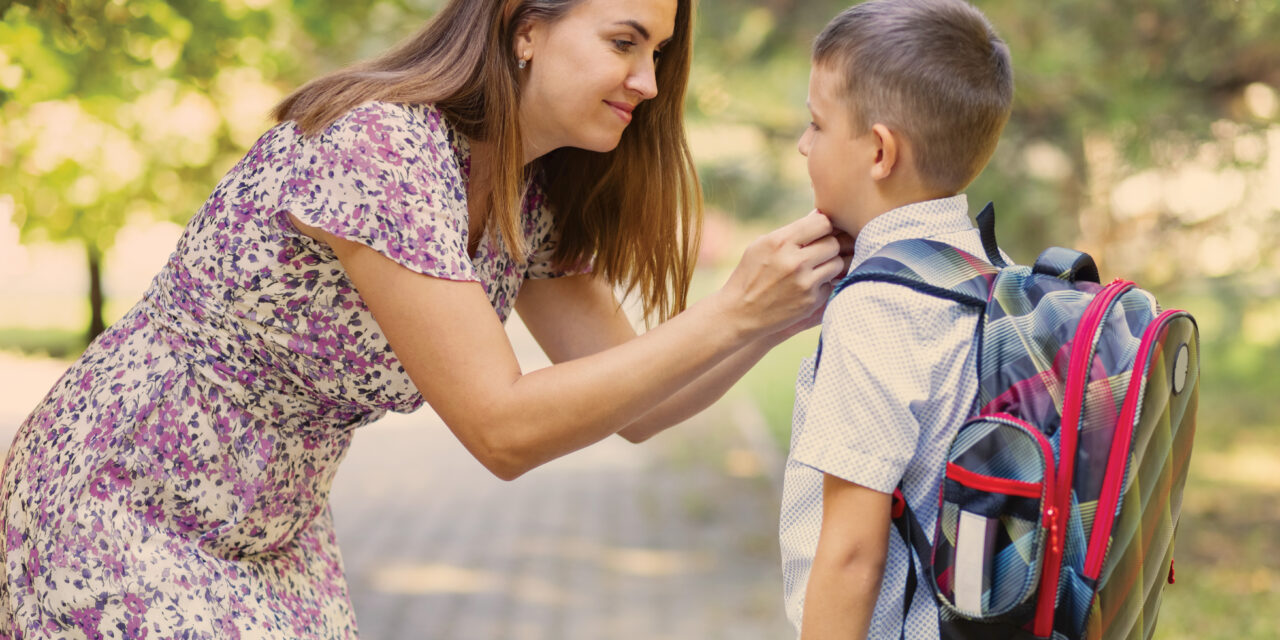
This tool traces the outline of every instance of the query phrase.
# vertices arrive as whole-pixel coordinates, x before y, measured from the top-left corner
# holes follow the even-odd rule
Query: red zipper
[[[978,474],[953,463],[948,463],[946,470],[947,477],[956,481],[963,485],[980,490],[1007,495],[1038,499],[1043,496],[1042,485],[1038,484]]]
[[[1116,508],[1123,485],[1129,448],[1132,442],[1134,424],[1143,383],[1148,378],[1147,363],[1156,339],[1172,317],[1183,312],[1169,309],[1157,317],[1145,331],[1134,362],[1144,367],[1143,376],[1131,378],[1116,428],[1123,430],[1114,438],[1109,456],[1102,489],[1099,498],[1097,514],[1087,549],[1084,571],[1086,577],[1096,580],[1101,572],[1110,530],[1114,520]]]
[[[1028,433],[1041,449],[1045,466],[1044,480],[1041,484],[1043,491],[1037,491],[1033,493],[1023,492],[1027,487],[1034,488],[1035,484],[986,476],[974,473],[948,462],[947,475],[961,483],[983,490],[983,483],[990,483],[1004,493],[1034,498],[1042,498],[1043,526],[1047,531],[1050,549],[1061,545],[1060,529],[1058,521],[1059,512],[1055,506],[1055,461],[1051,444],[1043,432],[1026,422],[1008,413],[992,413],[978,416],[970,420],[995,420],[1019,428]],[[961,476],[974,479],[972,484],[954,476],[954,472],[957,468]]]
[[[1058,474],[1056,491],[1059,502],[1056,509],[1058,517],[1069,513],[1071,491],[1080,420],[1094,346],[1103,321],[1114,300],[1135,285],[1131,282],[1117,279],[1097,294],[1086,309],[1073,339],[1064,399],[1060,437]],[[1048,637],[1052,630],[1054,609],[1061,570],[1061,558],[1065,546],[1063,536],[1059,535],[1046,554],[1046,569],[1042,578],[1040,595],[1033,631],[1039,637]]]
[[[1007,413],[996,413],[980,416],[983,419],[995,419],[1018,427],[1029,433],[1040,447],[1045,463],[1045,475],[1042,508],[1045,516],[1043,525],[1049,532],[1050,547],[1055,546],[1059,538],[1058,511],[1055,504],[1056,494],[1053,478],[1056,473],[1056,468],[1051,444],[1045,435],[1038,429],[1026,422]]]

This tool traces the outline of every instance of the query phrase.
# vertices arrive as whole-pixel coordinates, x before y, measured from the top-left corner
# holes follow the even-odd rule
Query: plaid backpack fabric
[[[861,281],[891,282],[983,310],[977,331],[979,392],[970,415],[952,442],[940,496],[939,517],[931,545],[900,495],[895,496],[894,523],[924,567],[924,578],[938,599],[942,638],[1151,638],[1165,582],[1173,582],[1173,542],[1190,457],[1198,395],[1198,329],[1187,311],[1161,310],[1152,296],[1124,279],[1103,286],[1090,256],[1060,247],[1046,250],[1032,267],[1005,264],[995,244],[993,207],[989,204],[978,218],[987,260],[927,239],[891,243],[848,275],[835,292]],[[911,572],[905,603],[911,603],[917,579]]]

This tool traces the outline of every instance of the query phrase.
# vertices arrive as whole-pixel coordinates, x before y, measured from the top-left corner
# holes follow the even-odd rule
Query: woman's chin
[[[602,133],[602,135],[594,136],[589,139],[580,140],[575,146],[581,149],[601,153],[607,153],[615,150],[620,143],[622,135],[622,129],[614,133]]]

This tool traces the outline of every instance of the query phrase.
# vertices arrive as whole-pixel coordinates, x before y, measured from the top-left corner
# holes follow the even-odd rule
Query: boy
[[[780,528],[787,613],[803,638],[938,638],[939,632],[935,600],[924,576],[904,619],[904,600],[911,553],[891,524],[891,495],[901,482],[906,499],[931,538],[937,515],[937,492],[944,470],[947,447],[969,410],[977,389],[973,343],[978,314],[957,303],[927,296],[893,284],[861,281],[831,300],[824,316],[820,364],[815,375],[811,357],[799,373],[790,456],[787,463]],[[962,0],[873,0],[846,10],[829,24],[815,42],[808,100],[812,119],[798,146],[807,159],[817,209],[829,216],[834,226],[856,237],[852,269],[892,241],[925,237],[983,256],[981,240],[969,219],[964,189],[988,162],[1012,107],[1012,72],[1008,50],[981,13]]]

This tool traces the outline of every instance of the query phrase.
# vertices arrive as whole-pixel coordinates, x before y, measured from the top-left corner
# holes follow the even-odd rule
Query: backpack
[[[1082,252],[1056,247],[1045,250],[1031,267],[1006,264],[995,242],[993,205],[988,204],[977,218],[986,261],[943,243],[920,239],[892,242],[845,277],[832,295],[859,281],[891,282],[980,309],[976,340],[979,390],[970,414],[951,443],[939,497],[939,515],[931,546],[899,490],[894,496],[893,523],[921,564],[925,582],[938,598],[941,638],[1078,639],[1151,638],[1165,582],[1173,583],[1173,544],[1191,452],[1199,385],[1199,345],[1196,321],[1185,310],[1161,310],[1151,294],[1122,279],[1101,286],[1094,260]],[[904,621],[918,582],[912,563],[904,606]]]

